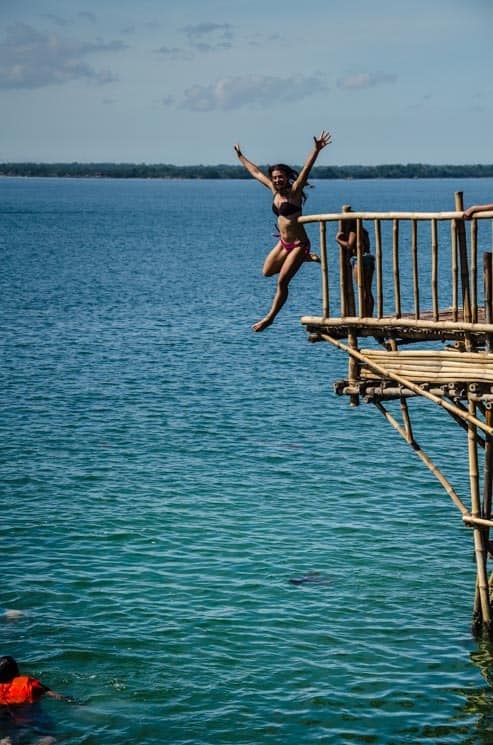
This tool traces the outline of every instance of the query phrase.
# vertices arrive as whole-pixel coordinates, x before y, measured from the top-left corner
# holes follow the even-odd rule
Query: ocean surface
[[[65,745],[266,745],[452,743],[479,745],[493,743],[493,645],[470,632],[475,578],[472,537],[446,493],[373,406],[351,407],[333,392],[333,382],[347,375],[346,357],[326,344],[309,344],[300,316],[321,314],[319,266],[305,265],[292,283],[290,298],[273,326],[257,335],[250,328],[269,308],[276,280],[261,277],[263,259],[273,242],[269,193],[254,181],[53,180],[12,178],[0,180],[1,378],[0,382],[1,520],[0,653],[16,657],[23,672],[74,698],[73,704],[46,699],[21,722],[0,716],[0,733],[29,744],[48,733]],[[304,214],[338,211],[343,203],[370,210],[453,210],[454,191],[463,190],[466,205],[493,200],[493,179],[474,180],[316,181]],[[466,500],[468,491],[466,434],[430,403],[412,401],[416,436]],[[317,226],[308,228],[316,247]]]

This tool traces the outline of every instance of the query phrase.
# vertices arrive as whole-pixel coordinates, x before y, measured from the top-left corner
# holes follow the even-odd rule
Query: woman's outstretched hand
[[[318,137],[313,136],[314,141],[316,150],[319,151],[332,142],[331,136],[329,132],[323,130]]]
[[[242,154],[239,144],[235,144],[234,147],[234,149],[238,157],[240,157]]]

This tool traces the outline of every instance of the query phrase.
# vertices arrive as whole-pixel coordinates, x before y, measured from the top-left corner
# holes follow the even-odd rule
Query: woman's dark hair
[[[0,683],[6,683],[10,681],[15,677],[19,676],[19,669],[17,663],[13,657],[9,656],[4,656],[0,658]]]
[[[299,172],[292,168],[288,165],[281,163],[279,163],[268,167],[268,173],[271,178],[273,173],[276,170],[283,172],[286,176],[290,185],[294,184],[293,183],[299,175]],[[306,200],[307,196],[303,190],[302,192],[302,199],[303,203]],[[305,187],[312,188],[310,184],[306,182]]]

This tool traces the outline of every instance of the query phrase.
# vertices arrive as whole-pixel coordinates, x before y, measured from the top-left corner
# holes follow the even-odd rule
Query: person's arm
[[[241,151],[239,144],[235,144],[234,147],[236,153],[240,161],[250,174],[254,178],[268,188],[273,190],[272,182],[256,165],[246,158],[246,157]]]
[[[341,231],[336,234],[336,240],[339,245],[345,250],[350,251],[351,253],[355,250],[356,242],[356,234],[354,231],[350,231],[350,232],[346,239],[344,231]]]
[[[46,689],[44,693],[48,696],[53,698],[57,700],[69,700],[69,697],[51,690],[52,689]]]
[[[320,151],[329,144],[331,143],[331,134],[323,130],[320,134],[318,138],[314,136],[314,147],[308,156],[304,165],[292,186],[292,191],[295,192],[302,190],[306,183],[311,169],[313,166],[317,158]]]
[[[474,214],[478,212],[489,211],[493,211],[493,204],[486,204],[482,205],[474,205],[470,207],[464,211],[463,215],[465,219],[470,219]]]

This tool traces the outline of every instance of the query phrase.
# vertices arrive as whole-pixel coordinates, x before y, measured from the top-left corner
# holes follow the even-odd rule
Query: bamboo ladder
[[[299,218],[302,223],[319,223],[320,239],[322,316],[304,316],[301,320],[308,332],[310,341],[325,341],[348,354],[348,380],[335,382],[336,393],[349,396],[351,405],[358,405],[361,399],[375,407],[404,439],[436,477],[461,513],[463,522],[472,528],[477,571],[472,626],[474,632],[493,633],[493,572],[488,580],[487,562],[491,550],[489,532],[492,525],[493,455],[493,252],[483,254],[481,288],[478,275],[478,222],[493,218],[493,212],[478,213],[471,219],[469,248],[464,220],[462,192],[456,192],[453,212],[352,212],[347,204],[340,213],[309,215]],[[467,434],[469,473],[469,507],[458,494],[450,482],[414,438],[408,399],[417,396],[427,399],[448,413]],[[360,273],[354,290],[348,258],[341,248],[337,261],[329,260],[327,228],[340,229],[347,219],[356,223],[356,260],[359,267],[363,266],[362,221],[373,222],[376,300],[374,317],[364,317],[364,289]],[[400,402],[401,422],[384,404],[396,399]],[[370,338],[378,342],[377,348],[361,349],[360,340]],[[427,224],[430,235],[423,247],[418,237]],[[448,250],[444,255],[442,234],[448,223],[449,229],[446,240]],[[484,450],[482,475],[479,466],[479,449]],[[436,350],[437,342],[450,342],[445,350]],[[401,349],[411,344],[420,345],[423,349]],[[450,301],[442,309],[443,295]],[[402,309],[407,303],[413,307],[409,312]],[[403,279],[409,283],[403,294]]]

